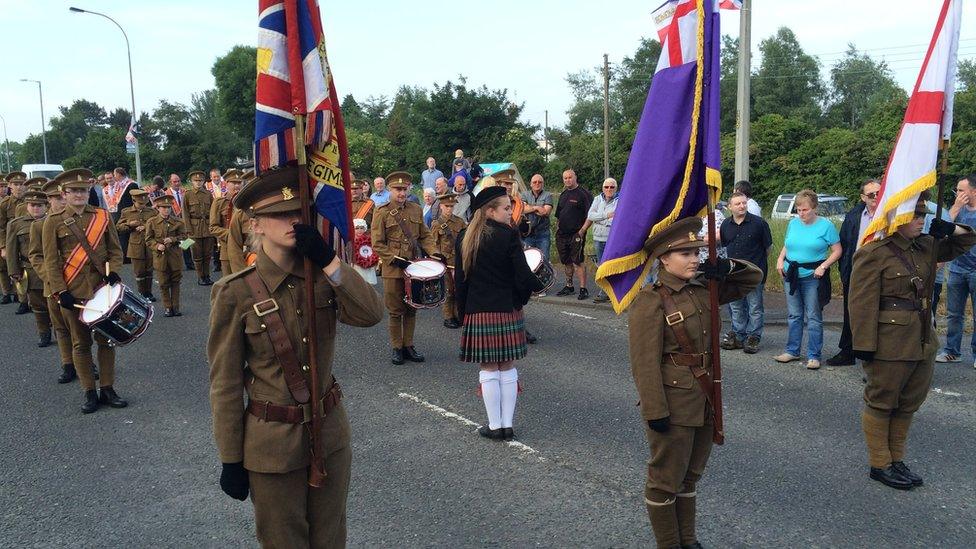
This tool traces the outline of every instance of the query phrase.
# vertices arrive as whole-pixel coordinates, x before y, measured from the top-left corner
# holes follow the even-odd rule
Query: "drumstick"
[[[91,310],[97,313],[103,313],[104,311],[91,307],[86,306],[81,304],[75,303],[73,306],[76,308],[86,310]]]
[[[105,263],[105,275],[108,276],[110,275],[110,263],[111,262],[107,261]]]

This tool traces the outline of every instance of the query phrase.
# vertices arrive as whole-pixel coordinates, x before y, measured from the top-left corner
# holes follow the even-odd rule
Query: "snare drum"
[[[539,248],[529,247],[524,250],[526,261],[530,269],[543,285],[543,290],[533,295],[540,295],[548,291],[554,285],[555,277],[553,267],[545,257]]]
[[[97,288],[92,298],[86,302],[80,316],[80,320],[94,331],[102,334],[115,346],[124,346],[138,339],[146,330],[153,317],[154,310],[151,304],[123,284],[119,283],[114,285],[103,285]]]
[[[405,292],[404,301],[410,306],[417,309],[436,308],[443,304],[446,300],[445,274],[446,270],[444,264],[434,260],[425,259],[414,261],[404,269],[404,282]]]

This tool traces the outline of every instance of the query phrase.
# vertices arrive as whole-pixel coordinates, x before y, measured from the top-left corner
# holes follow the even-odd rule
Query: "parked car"
[[[847,198],[842,196],[822,194],[818,194],[818,206],[817,211],[818,215],[829,218],[834,221],[843,221],[844,217],[849,210]],[[776,219],[789,219],[796,216],[795,205],[795,194],[782,194],[777,197],[771,214],[771,218]]]
[[[63,165],[57,164],[26,164],[21,167],[21,171],[27,174],[27,178],[40,177],[45,177],[49,179],[52,179],[64,171]]]

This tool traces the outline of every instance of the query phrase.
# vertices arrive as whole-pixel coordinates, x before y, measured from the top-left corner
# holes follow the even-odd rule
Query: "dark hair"
[[[752,187],[750,182],[746,180],[740,180],[734,184],[733,189],[734,192],[740,192],[748,198],[752,197]]]
[[[968,175],[965,178],[970,188],[976,188],[976,173]]]
[[[927,202],[931,200],[931,195],[932,197],[930,190],[926,189],[922,191],[921,190],[918,200]]]
[[[126,170],[122,167],[118,167],[114,169],[114,173],[121,176],[125,177],[128,175]]]
[[[729,203],[733,199],[737,197],[743,197],[748,198],[748,195],[747,195],[743,192],[736,190],[731,194],[729,198]]]
[[[860,185],[859,192],[862,194],[864,194],[865,189],[867,185],[874,183],[876,184],[880,184],[879,180],[875,178],[870,178],[866,180]]]
[[[155,175],[152,179],[153,184],[160,185],[164,185],[165,181],[163,177],[159,175]]]

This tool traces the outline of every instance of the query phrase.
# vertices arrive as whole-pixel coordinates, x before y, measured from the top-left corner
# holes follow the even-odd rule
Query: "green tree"
[[[772,36],[761,41],[759,47],[762,58],[760,67],[753,77],[752,84],[754,105],[753,120],[769,114],[778,114],[786,117],[797,118],[811,124],[819,125],[822,113],[822,106],[825,95],[825,89],[820,74],[820,62],[815,58],[805,53],[793,32],[788,28],[782,27]]]
[[[831,85],[826,115],[828,124],[832,126],[841,126],[853,129],[860,127],[871,110],[878,104],[904,93],[898,86],[885,61],[875,61],[869,55],[859,54],[854,44],[849,44],[845,57],[836,63],[831,70]]]
[[[239,45],[233,48],[226,54],[216,60],[211,70],[215,80],[217,91],[217,105],[219,114],[230,128],[240,136],[251,141],[254,134],[255,122],[255,97],[257,70],[257,51],[254,47]]]
[[[89,131],[83,141],[78,144],[72,156],[65,159],[62,163],[66,169],[81,167],[87,168],[97,172],[116,167],[124,167],[130,171],[134,169],[134,159],[126,151],[124,138],[126,130],[114,128],[96,128]]]

